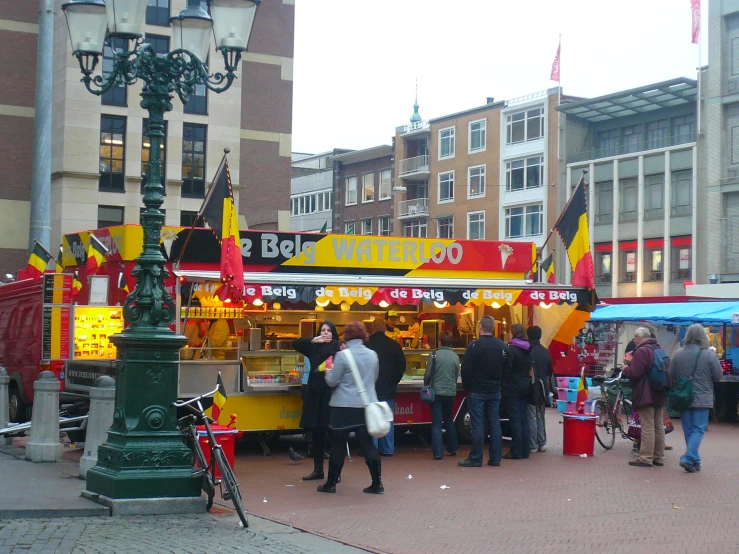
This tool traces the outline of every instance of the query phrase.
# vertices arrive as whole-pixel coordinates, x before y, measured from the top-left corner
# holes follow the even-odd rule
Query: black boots
[[[378,494],[384,494],[384,487],[381,480],[381,464],[380,460],[366,461],[372,478],[372,482],[371,486],[363,489],[363,493]]]
[[[322,465],[320,466],[315,466],[312,473],[302,478],[303,481],[321,480],[324,479],[324,471]]]
[[[326,483],[317,487],[317,492],[330,493],[335,493],[337,484],[340,480],[342,466],[337,466],[329,463],[328,477]]]

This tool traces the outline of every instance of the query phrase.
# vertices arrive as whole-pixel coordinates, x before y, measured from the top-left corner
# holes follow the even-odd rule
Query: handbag
[[[432,355],[430,371],[430,380],[428,385],[424,385],[421,389],[420,393],[420,397],[421,401],[425,403],[430,404],[435,401],[436,393],[434,385],[434,378],[436,366],[436,351]]]
[[[686,376],[681,377],[677,382],[673,384],[667,394],[668,398],[668,403],[669,409],[675,412],[681,413],[690,408],[694,398],[693,383],[693,379],[702,351],[700,348],[694,364],[693,370],[689,378]]]
[[[369,402],[366,392],[364,384],[352,353],[348,348],[343,351],[346,357],[365,410],[365,421],[368,433],[373,437],[378,438],[386,436],[390,431],[394,416],[387,402],[383,401],[373,402]]]
[[[633,412],[629,418],[628,421],[627,436],[634,440],[641,440],[641,436],[642,428],[638,412]]]

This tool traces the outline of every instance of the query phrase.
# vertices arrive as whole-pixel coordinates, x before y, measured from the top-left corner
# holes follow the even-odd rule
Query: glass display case
[[[73,358],[79,360],[98,360],[103,359],[116,360],[116,348],[109,339],[111,335],[122,332],[124,328],[124,324],[121,307],[95,306],[74,306],[74,349]]]
[[[302,383],[303,371],[302,355],[294,352],[283,352],[274,351],[270,352],[249,352],[241,355],[241,363],[246,379],[246,390],[287,390],[293,387],[299,388]]]

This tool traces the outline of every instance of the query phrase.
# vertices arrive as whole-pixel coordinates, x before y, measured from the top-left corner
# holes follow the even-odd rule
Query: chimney
[[[487,97],[487,104],[491,104],[494,103],[494,97]]]

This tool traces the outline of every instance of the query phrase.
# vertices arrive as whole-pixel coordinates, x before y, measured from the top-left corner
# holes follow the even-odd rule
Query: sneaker
[[[434,456],[434,460],[443,460],[443,456]]]
[[[454,452],[449,453],[449,456],[453,457],[457,456],[457,452],[456,451]]]
[[[693,465],[696,471],[699,472],[701,471],[701,465],[702,464],[698,463],[693,464]]]
[[[458,462],[458,466],[463,467],[481,467],[483,463],[479,462],[475,462],[468,460],[470,459],[464,459],[466,460],[461,460]]]
[[[538,448],[538,452],[542,452],[540,453],[546,452],[546,445],[542,446]]]
[[[635,460],[627,462],[630,466],[641,467],[652,467],[652,464],[649,464],[644,462],[640,460]]]
[[[680,460],[679,465],[684,468],[685,471],[689,473],[694,473],[698,471],[694,464]]]
[[[539,450],[538,448],[530,448],[530,452],[532,453],[536,453],[540,451]]]
[[[665,465],[664,462],[659,462],[655,461],[654,460],[653,465],[659,467],[663,467]]]
[[[499,463],[501,462],[495,463],[491,460],[488,460],[487,465],[490,466],[494,467],[498,467],[502,464]]]

